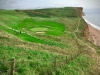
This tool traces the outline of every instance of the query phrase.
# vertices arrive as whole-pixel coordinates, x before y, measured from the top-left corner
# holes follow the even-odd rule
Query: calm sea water
[[[90,10],[92,11],[88,11],[84,14],[87,16],[83,16],[83,19],[93,27],[100,30],[100,10],[99,12],[100,9],[97,10],[99,11]]]

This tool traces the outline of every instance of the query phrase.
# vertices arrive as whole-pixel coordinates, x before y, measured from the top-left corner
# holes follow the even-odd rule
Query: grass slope
[[[10,66],[11,60],[14,56],[15,60],[15,75],[98,75],[100,74],[99,69],[100,68],[99,65],[96,60],[97,56],[87,47],[81,44],[75,37],[73,33],[77,28],[79,20],[80,20],[80,22],[78,32],[76,32],[76,36],[82,40],[88,43],[92,46],[94,46],[93,45],[86,41],[83,36],[83,31],[86,26],[86,24],[83,19],[82,20],[80,16],[79,18],[79,12],[81,15],[81,12],[77,10],[75,9],[77,8],[68,7],[64,7],[66,8],[53,8],[47,9],[27,10],[0,10],[0,75],[9,75],[10,73]],[[66,56],[67,56],[69,60],[72,56],[74,57],[71,61],[66,64],[65,63]],[[55,72],[54,64],[55,56],[57,59],[57,67]],[[38,32],[45,32],[43,33],[36,33]],[[94,48],[98,49],[100,48],[96,47]],[[79,55],[77,54],[80,52],[81,52]]]
[[[53,63],[54,65],[54,59],[56,56],[58,64],[61,60],[65,60],[65,56],[57,55],[46,52],[39,50],[25,50],[21,48],[17,48],[11,47],[0,46],[0,55],[3,57],[0,57],[1,61],[0,59],[0,72],[1,70],[0,74],[4,74],[3,73],[7,75],[8,75],[9,72],[10,74],[10,62],[7,61],[11,61],[11,60],[13,56],[16,60],[14,61],[16,62],[15,69],[15,75],[26,75],[24,74],[39,75],[37,74],[41,75],[46,74],[46,73],[51,75],[56,74],[54,75],[65,75],[67,74],[74,75],[72,74],[76,75],[80,75],[80,72],[78,71],[82,71],[79,69],[83,69],[85,72],[88,68],[87,58],[86,57],[81,55],[77,57],[77,58],[70,62],[69,63],[67,66],[65,63],[65,66],[59,67],[57,68],[56,73],[54,72],[54,68]],[[76,66],[80,66],[78,67],[76,69]],[[3,61],[4,59],[4,63]],[[71,68],[72,67],[74,68]]]

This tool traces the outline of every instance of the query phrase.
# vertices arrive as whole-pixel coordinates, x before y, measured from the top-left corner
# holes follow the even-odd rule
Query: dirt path
[[[76,29],[73,33],[73,35],[74,35],[76,39],[84,45],[91,49],[92,51],[93,52],[97,55],[100,60],[100,56],[97,54],[95,49],[87,44],[88,43],[83,42],[82,40],[77,37],[75,33],[78,32],[81,19],[79,19],[78,24]],[[14,31],[19,32],[19,30],[14,29],[10,27],[3,25],[5,27]],[[73,32],[68,31],[68,33],[72,33]],[[30,37],[31,35],[27,33]],[[20,33],[24,33],[26,32],[22,32]]]
[[[96,59],[96,64],[98,64],[98,66],[96,68],[100,70],[100,55],[98,55],[95,49],[80,39],[79,39],[75,33],[78,32],[79,28],[80,20],[81,20],[80,18],[77,26],[77,28],[73,33],[73,34],[78,42],[82,43],[82,45],[87,46],[90,51],[92,52],[91,57],[92,59],[92,57]]]
[[[81,19],[79,19],[78,23],[77,28],[74,32],[74,33],[78,32],[79,28],[78,30],[80,23]]]
[[[84,44],[82,45],[85,45],[89,48],[93,50],[93,52],[97,54],[99,56],[96,52],[96,50],[92,47],[78,38],[75,33],[78,32],[79,28],[80,20],[81,20],[80,18],[77,26],[77,28],[73,33],[73,34],[75,37],[75,39],[76,37],[78,41],[82,43]]]

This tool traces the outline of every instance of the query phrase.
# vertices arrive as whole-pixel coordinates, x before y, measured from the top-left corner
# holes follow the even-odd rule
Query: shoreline
[[[97,29],[93,27],[89,24],[87,22],[89,30],[89,34],[91,38],[90,38],[95,45],[100,46],[100,30]]]
[[[96,27],[99,27],[97,26],[93,26],[95,25],[89,22],[85,19],[83,18],[85,21],[87,25],[88,29],[88,40],[92,42],[94,44],[98,46],[100,46],[100,29]]]
[[[88,21],[85,17],[86,16],[82,16],[83,20],[84,19],[86,23],[90,25],[94,28],[100,30],[100,27]]]

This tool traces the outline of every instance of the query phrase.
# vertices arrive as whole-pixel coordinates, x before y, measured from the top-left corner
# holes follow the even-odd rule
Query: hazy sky
[[[0,0],[0,8],[11,9],[15,8],[14,9],[22,8],[20,9],[24,8],[22,9],[28,8],[32,8],[30,9],[34,8],[38,8],[51,7],[57,7],[72,6],[80,6],[86,8],[94,8],[92,7],[99,8],[100,6],[100,0]]]

